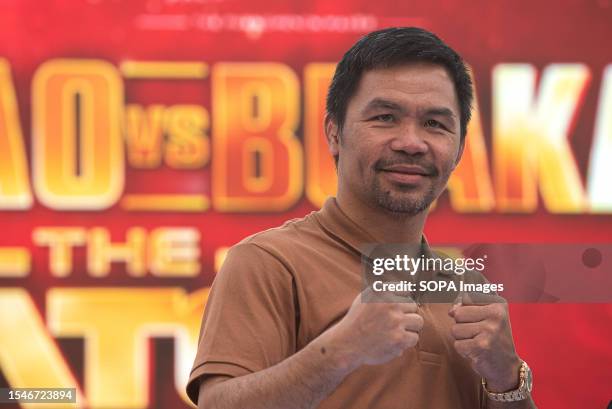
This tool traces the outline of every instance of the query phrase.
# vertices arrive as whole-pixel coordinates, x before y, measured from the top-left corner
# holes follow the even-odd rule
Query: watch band
[[[519,385],[517,389],[510,391],[498,393],[489,391],[486,386],[486,382],[484,378],[482,378],[482,386],[488,397],[491,401],[507,402],[511,402],[523,400],[528,398],[532,389],[532,376],[531,371],[525,361],[521,361],[521,365],[519,371]]]

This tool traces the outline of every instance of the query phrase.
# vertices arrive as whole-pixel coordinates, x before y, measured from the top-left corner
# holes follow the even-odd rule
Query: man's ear
[[[328,144],[328,148],[333,157],[337,157],[339,154],[339,137],[339,128],[335,120],[328,115],[325,115],[325,133]]]

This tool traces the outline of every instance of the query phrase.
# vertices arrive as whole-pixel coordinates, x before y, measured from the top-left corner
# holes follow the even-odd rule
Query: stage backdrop
[[[429,219],[426,230],[431,243],[468,242],[601,243],[612,241],[612,36],[612,3],[608,0],[569,1],[371,1],[119,0],[5,1],[0,4],[0,387],[76,387],[82,408],[187,408],[184,386],[194,357],[200,322],[209,288],[227,248],[246,236],[315,210],[334,192],[335,175],[322,133],[325,92],[336,62],[356,39],[368,31],[390,26],[416,25],[432,30],[463,54],[473,69],[477,100],[463,161]],[[512,323],[518,351],[535,370],[535,396],[540,408],[605,408],[612,397],[612,308],[609,304],[563,304],[511,305]]]

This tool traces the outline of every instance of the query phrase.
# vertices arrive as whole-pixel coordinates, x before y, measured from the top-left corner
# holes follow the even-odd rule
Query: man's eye
[[[393,115],[389,114],[381,114],[383,115],[378,115],[373,118],[373,120],[383,122],[393,122],[394,120],[394,119]]]
[[[432,128],[436,128],[445,129],[443,125],[439,122],[435,120],[431,119],[427,120],[426,120],[424,124],[426,128],[427,127]]]

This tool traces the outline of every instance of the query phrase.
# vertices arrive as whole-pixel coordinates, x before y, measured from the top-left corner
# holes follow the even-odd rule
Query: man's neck
[[[344,195],[339,190],[336,200],[338,205],[343,212],[355,223],[370,234],[378,243],[409,243],[418,244],[421,242],[424,225],[427,214],[427,210],[414,215],[407,215],[399,213],[393,213],[377,205],[368,205],[355,198]]]

